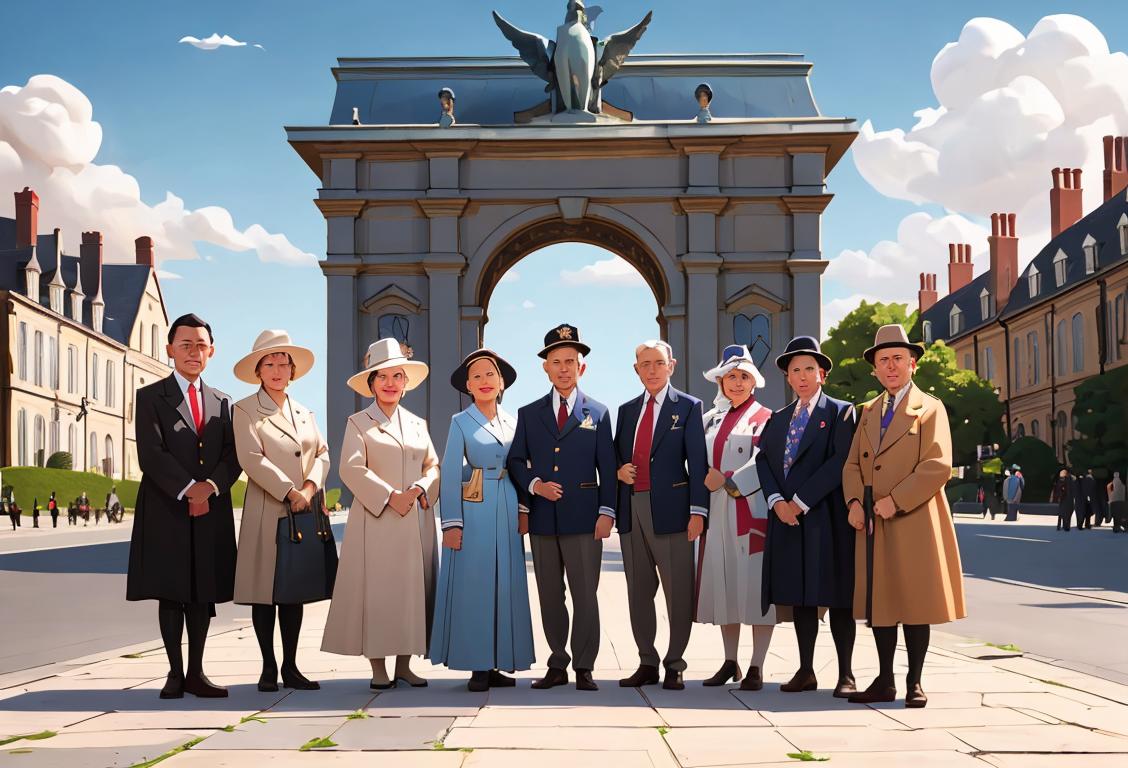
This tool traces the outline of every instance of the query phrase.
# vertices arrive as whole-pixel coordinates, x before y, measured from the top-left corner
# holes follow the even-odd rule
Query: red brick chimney
[[[39,198],[37,194],[26,186],[22,192],[14,192],[16,217],[16,242],[15,247],[20,248],[35,245],[37,237]]]
[[[1103,137],[1104,152],[1103,199],[1107,201],[1128,186],[1128,137],[1114,137],[1110,135]]]
[[[935,305],[938,299],[937,284],[937,276],[933,273],[920,273],[920,289],[918,292],[918,310],[922,314],[934,305]]]
[[[1052,172],[1053,186],[1050,192],[1051,224],[1051,236],[1055,237],[1078,221],[1082,215],[1081,169],[1061,168],[1054,168]]]
[[[152,238],[146,235],[136,238],[135,245],[136,264],[141,265],[146,265],[152,268],[155,266],[154,255],[154,246]]]
[[[103,237],[100,231],[91,231],[81,233],[80,258],[80,270],[82,287],[86,297],[93,299],[99,298],[101,294],[101,281],[103,258]]]
[[[1018,274],[1018,241],[1015,235],[1015,224],[1016,214],[995,213],[991,215],[992,233],[988,239],[990,258],[990,279],[991,293],[995,303],[993,309],[994,313],[999,313],[1006,306],[1010,293],[1017,282]]]
[[[949,295],[954,293],[971,282],[973,275],[973,267],[971,263],[971,244],[961,244],[949,243],[949,263],[948,267],[949,285]]]

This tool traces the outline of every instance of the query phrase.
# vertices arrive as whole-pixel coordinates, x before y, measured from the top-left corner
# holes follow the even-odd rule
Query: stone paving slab
[[[481,749],[547,750],[565,751],[576,750],[587,752],[597,747],[614,752],[646,751],[654,768],[675,768],[679,765],[674,759],[669,747],[658,729],[603,727],[580,728],[566,727],[539,727],[515,729],[471,727],[467,728],[453,728],[443,743],[449,749],[471,748],[477,751]]]
[[[295,751],[273,750],[264,750],[253,753],[254,768],[308,768],[312,766],[330,768],[415,768],[460,768],[468,754],[456,751],[419,751],[381,753],[377,759],[371,753],[330,751],[321,750],[303,753]],[[161,763],[159,768],[248,768],[248,752],[239,750],[233,751],[212,750],[198,751],[194,749],[176,755]]]
[[[287,696],[267,708],[263,707],[263,716],[268,718],[344,716],[366,707],[375,697],[376,693],[370,690],[368,679],[358,680],[354,679],[328,680],[320,681],[321,689],[312,691],[300,690],[289,691]]]
[[[1124,764],[1128,764],[1128,739],[1096,732],[1088,729],[1068,724],[1050,725],[1046,724],[1029,726],[997,726],[977,728],[950,728],[948,733],[966,743],[974,750],[984,752],[1090,753],[1094,752],[1119,753],[1124,755]]]
[[[785,761],[787,753],[797,751],[795,745],[774,729],[764,728],[693,728],[672,730],[665,735],[665,739],[679,764],[685,768],[700,768],[706,766],[758,765],[766,763]]]
[[[819,753],[881,752],[928,751],[935,750],[960,751],[973,751],[945,730],[898,730],[860,729],[849,727],[817,727],[779,728],[779,733],[800,750],[808,750]]]
[[[527,768],[534,764],[539,768],[576,768],[577,764],[589,768],[653,768],[653,764],[646,752],[634,751],[619,751],[539,750],[533,751],[505,749],[506,750],[477,750],[468,754],[461,768]]]
[[[414,688],[403,686],[380,692],[368,706],[368,711],[373,715],[379,717],[476,717],[493,692],[469,692],[464,681],[441,680],[430,682],[426,688]]]
[[[331,736],[345,722],[343,717],[309,717],[305,718],[282,718],[270,719],[265,722],[251,721],[238,725],[230,732],[217,731],[193,749],[197,750],[265,750],[280,749],[297,750],[312,739]],[[247,757],[246,762],[254,759]]]
[[[1126,758],[1121,754],[1110,755],[1101,754],[1037,755],[1033,754],[990,754],[980,756],[985,763],[1000,768],[1124,768]]]
[[[436,743],[441,742],[453,724],[454,717],[371,718],[348,720],[333,734],[332,739],[338,745],[332,749],[351,751],[384,751],[432,749]]]
[[[70,748],[48,749],[40,747],[38,743],[33,747],[22,747],[18,744],[8,745],[0,750],[0,766],[18,766],[22,768],[125,768],[141,764],[185,743],[186,738],[162,743],[95,748]]]

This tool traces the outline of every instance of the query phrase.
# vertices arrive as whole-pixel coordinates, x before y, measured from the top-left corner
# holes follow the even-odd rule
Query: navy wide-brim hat
[[[555,348],[565,346],[574,347],[586,356],[591,353],[590,347],[580,341],[579,330],[574,326],[565,323],[549,331],[544,338],[544,348],[538,353],[539,357],[547,359],[548,353]]]
[[[483,348],[470,353],[452,373],[450,380],[453,387],[464,394],[471,395],[467,388],[470,366],[476,361],[485,358],[491,359],[497,367],[502,379],[504,388],[508,389],[516,381],[517,375],[514,367],[492,350]]]
[[[833,369],[833,364],[829,357],[822,353],[818,340],[809,336],[797,336],[788,343],[783,353],[776,358],[776,366],[786,373],[788,363],[792,357],[799,355],[809,355],[816,359],[820,367],[829,373]]]

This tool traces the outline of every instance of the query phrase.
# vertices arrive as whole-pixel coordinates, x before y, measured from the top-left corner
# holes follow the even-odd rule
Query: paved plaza
[[[190,743],[191,747],[168,757],[161,766],[422,766],[426,768],[473,768],[495,766],[658,768],[794,764],[803,757],[827,758],[835,766],[1066,766],[1083,768],[1128,765],[1128,686],[959,636],[960,622],[936,630],[923,681],[931,700],[925,710],[906,710],[902,703],[861,707],[829,696],[837,673],[829,631],[823,627],[816,658],[821,688],[817,693],[783,694],[778,689],[798,665],[791,625],[779,626],[766,667],[764,691],[744,694],[735,687],[708,690],[699,684],[721,664],[721,642],[716,628],[696,625],[689,649],[686,691],[620,689],[615,682],[637,664],[627,613],[625,581],[616,539],[605,550],[600,596],[603,627],[596,693],[579,693],[572,686],[537,692],[527,686],[538,670],[523,673],[518,687],[476,694],[466,691],[466,677],[416,661],[416,669],[432,681],[427,689],[398,688],[377,695],[369,690],[367,661],[318,651],[327,604],[308,606],[300,651],[301,669],[324,686],[317,692],[257,693],[258,652],[249,620],[239,617],[216,629],[207,646],[206,670],[214,681],[232,687],[229,699],[162,701],[156,697],[168,667],[157,640],[0,676],[0,735],[52,733],[48,738],[12,740],[0,747],[0,765],[101,768],[140,765]],[[876,656],[870,633],[860,626],[854,666],[863,686],[875,675]],[[537,658],[549,655],[537,629]],[[744,643],[740,662],[746,663],[752,649]],[[900,685],[905,654],[898,652]],[[1005,535],[1006,527],[993,527],[991,535]],[[540,627],[534,600],[534,627]]]

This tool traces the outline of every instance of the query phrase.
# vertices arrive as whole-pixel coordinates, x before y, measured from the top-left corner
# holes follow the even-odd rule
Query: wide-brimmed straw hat
[[[471,352],[452,373],[450,380],[453,387],[464,394],[471,395],[467,387],[470,366],[475,362],[481,359],[490,359],[495,363],[502,379],[504,388],[508,389],[516,380],[517,374],[512,365],[491,350],[483,348]]]
[[[426,379],[429,369],[425,363],[412,360],[406,357],[399,342],[393,338],[384,338],[370,344],[365,356],[364,369],[348,378],[346,383],[352,390],[365,397],[374,397],[368,385],[368,378],[373,372],[388,368],[403,367],[407,376],[405,391],[412,390]]]
[[[755,389],[765,387],[765,379],[757,367],[746,345],[734,344],[724,348],[720,361],[716,367],[702,373],[706,380],[718,383],[726,374],[735,369],[743,370],[753,376]]]
[[[259,384],[260,380],[256,372],[259,362],[266,356],[276,353],[284,353],[289,355],[294,365],[294,380],[300,378],[311,370],[315,360],[313,352],[306,348],[294,344],[286,330],[268,329],[260,333],[253,344],[252,351],[237,362],[233,369],[234,374],[239,380],[253,384]]]
[[[918,360],[923,356],[925,349],[923,345],[910,342],[903,326],[899,324],[888,324],[880,327],[875,334],[874,345],[864,351],[863,358],[873,366],[876,353],[882,349],[897,347],[909,349],[914,358]]]

